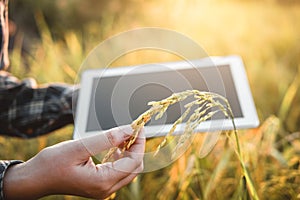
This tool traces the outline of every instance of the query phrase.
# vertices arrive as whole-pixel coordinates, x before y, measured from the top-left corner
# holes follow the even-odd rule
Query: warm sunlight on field
[[[82,61],[94,47],[102,41],[118,33],[135,28],[154,26],[175,30],[194,40],[205,49],[209,56],[239,55],[243,58],[257,110],[261,121],[261,126],[256,129],[244,130],[239,131],[240,144],[246,167],[254,184],[254,189],[247,184],[239,160],[234,151],[234,147],[226,135],[222,134],[214,150],[205,158],[199,158],[199,143],[204,139],[202,134],[197,135],[192,147],[178,161],[161,170],[140,175],[133,183],[116,193],[116,199],[251,199],[256,192],[260,199],[300,199],[300,103],[300,1],[287,1],[265,0],[261,1],[215,0],[176,0],[148,1],[126,0],[97,1],[93,0],[80,1],[64,0],[58,1],[45,0],[40,2],[26,1],[27,6],[20,0],[10,1],[11,17],[19,28],[14,37],[11,52],[11,66],[10,71],[21,78],[31,76],[37,79],[39,83],[58,82],[74,83]],[[0,159],[16,159],[27,160],[46,146],[72,138],[73,127],[69,126],[54,133],[35,139],[25,140],[0,136]],[[151,62],[172,61],[180,58],[169,53],[152,50],[142,50],[124,55],[114,62],[111,66],[125,66]],[[44,197],[44,199],[81,199],[76,197],[66,196]],[[147,145],[157,141],[148,140]],[[27,8],[21,13],[22,5]]]

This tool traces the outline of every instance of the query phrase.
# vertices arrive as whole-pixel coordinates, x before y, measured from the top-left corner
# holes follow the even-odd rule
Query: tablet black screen
[[[87,132],[91,131],[104,130],[120,125],[129,124],[142,113],[150,107],[146,104],[150,101],[160,100],[169,96],[173,93],[183,91],[189,89],[196,89],[202,91],[208,91],[217,93],[226,97],[232,107],[233,113],[236,118],[243,117],[232,76],[231,70],[228,65],[221,65],[223,66],[209,67],[191,68],[176,70],[145,73],[130,73],[125,76],[116,76],[96,78],[93,79],[93,89],[89,108],[88,121],[86,129]],[[183,111],[183,105],[190,100],[189,99],[181,103],[170,106],[165,116],[161,119],[157,121],[152,120],[149,124],[171,124],[180,116]],[[214,118],[222,118],[221,113]]]

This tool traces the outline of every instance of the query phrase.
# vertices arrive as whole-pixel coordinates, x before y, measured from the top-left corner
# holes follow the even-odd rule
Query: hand
[[[104,198],[131,182],[143,168],[143,156],[145,145],[145,139],[143,133],[140,133],[140,136],[124,156],[115,161],[97,165],[92,161],[91,156],[99,153],[104,150],[121,145],[125,140],[129,138],[133,131],[129,125],[112,129],[102,134],[97,135],[77,140],[63,142],[44,149],[34,157],[26,162],[12,166],[7,171],[4,178],[4,195],[6,199],[36,199],[43,196],[54,194],[67,194],[81,196],[91,198]]]

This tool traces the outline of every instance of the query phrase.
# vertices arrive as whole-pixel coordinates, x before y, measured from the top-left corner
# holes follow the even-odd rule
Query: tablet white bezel
[[[235,118],[234,120],[237,128],[241,129],[257,127],[259,122],[247,77],[242,60],[239,56],[227,56],[225,57],[210,57],[195,61],[192,61],[199,67],[211,67],[213,62],[213,67],[221,65],[229,65],[236,91],[239,103],[243,114],[243,118]],[[122,75],[126,75],[128,72],[132,72],[134,68],[139,66],[133,66],[131,67],[111,68],[103,70],[104,69],[93,69],[84,71],[81,78],[81,88],[77,105],[76,114],[74,134],[73,137],[76,139],[96,134],[99,134],[100,131],[94,131],[86,132],[87,121],[88,117],[90,98],[93,97],[92,93],[93,79],[101,75],[101,77],[110,77]],[[195,132],[202,132],[234,129],[230,119],[222,119],[220,120],[206,121],[201,123],[196,129]],[[164,124],[162,128],[161,125],[151,126],[146,126],[145,131],[146,137],[155,137],[165,135],[171,128],[172,124]],[[180,69],[192,67],[186,62],[180,61],[178,62],[163,63],[163,65],[167,65],[169,69]],[[137,74],[142,73],[156,72],[161,70],[159,69],[145,68],[142,72],[138,70]],[[154,130],[158,131],[158,127],[160,127],[160,133],[156,133],[155,136],[151,134]],[[162,68],[161,71],[166,71],[166,68]]]

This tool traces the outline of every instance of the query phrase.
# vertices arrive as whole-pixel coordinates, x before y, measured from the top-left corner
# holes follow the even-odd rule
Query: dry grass
[[[41,83],[56,81],[73,83],[76,77],[76,73],[83,59],[96,44],[112,35],[132,28],[144,26],[155,26],[173,29],[188,35],[204,47],[210,55],[221,55],[236,54],[241,55],[244,61],[258,112],[262,123],[259,128],[239,131],[240,152],[244,163],[244,167],[235,153],[236,145],[231,142],[235,138],[229,139],[225,133],[220,135],[218,143],[212,152],[204,158],[199,155],[206,133],[196,135],[190,149],[173,164],[163,169],[153,172],[140,175],[136,181],[119,191],[116,195],[116,199],[250,199],[252,194],[245,175],[245,170],[251,175],[252,185],[256,190],[259,199],[300,199],[300,193],[300,162],[300,136],[299,132],[300,116],[299,68],[300,58],[300,7],[298,3],[293,4],[277,3],[273,1],[224,1],[220,0],[202,1],[163,0],[163,1],[149,1],[141,3],[137,1],[125,9],[121,10],[117,17],[110,16],[100,22],[94,22],[86,25],[86,37],[71,31],[66,32],[63,41],[54,41],[50,34],[51,28],[47,27],[40,12],[35,15],[43,39],[34,45],[27,56],[21,55],[21,46],[22,37],[17,38],[14,49],[11,53],[12,72],[20,77],[33,76]],[[26,140],[4,137],[0,137],[0,158],[5,159],[19,159],[26,160],[34,155],[41,149],[52,144],[72,138],[72,125],[54,133],[36,139]],[[124,56],[115,62],[113,66],[122,65],[131,65],[150,62],[170,61],[175,57],[161,52],[156,53],[139,51]],[[65,196],[50,196],[43,199],[82,199],[77,197]],[[147,141],[147,148],[160,143],[162,138],[158,138]],[[26,69],[25,62],[31,69]]]

